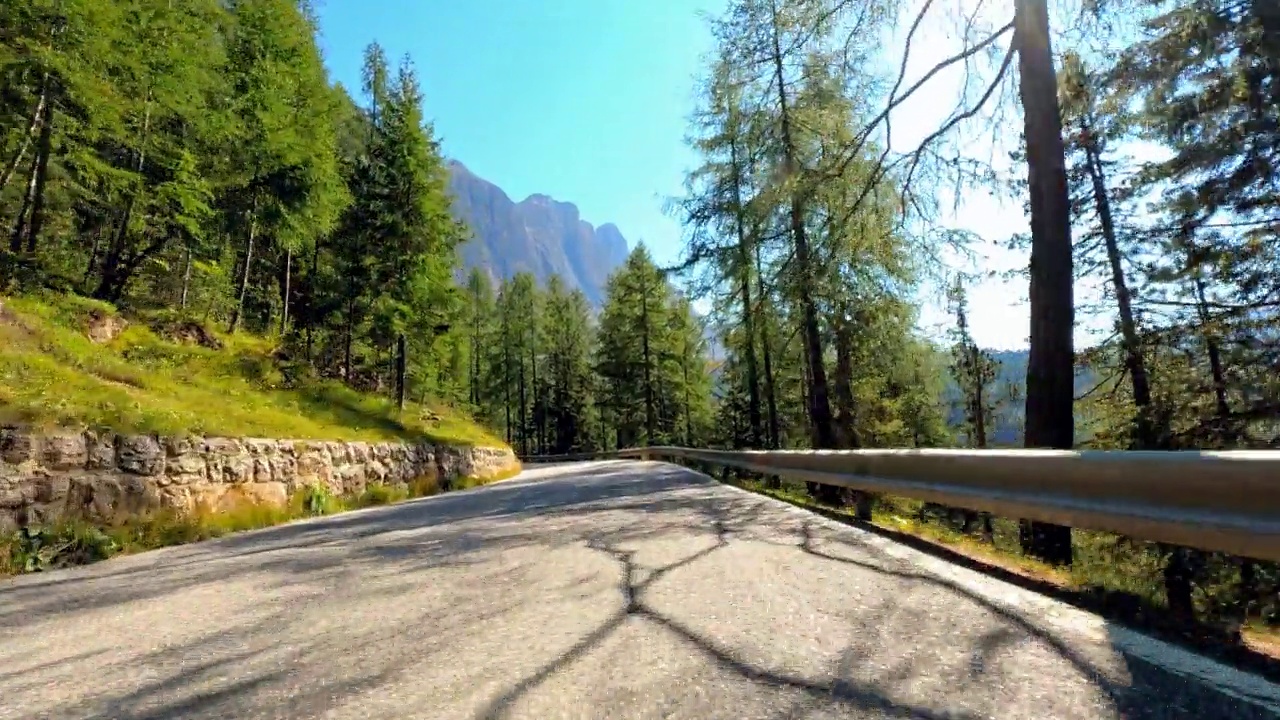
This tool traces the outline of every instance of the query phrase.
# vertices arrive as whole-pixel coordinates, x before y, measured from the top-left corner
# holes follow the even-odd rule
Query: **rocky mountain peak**
[[[541,194],[533,194],[516,204],[497,186],[476,175],[460,162],[453,160],[448,163],[455,216],[472,230],[473,238],[460,249],[465,273],[476,267],[486,270],[494,280],[510,277],[521,270],[531,272],[541,283],[558,274],[570,288],[580,289],[596,308],[603,303],[605,282],[610,274],[624,262],[629,250],[627,241],[615,225],[607,223],[597,228],[582,219],[576,205]]]

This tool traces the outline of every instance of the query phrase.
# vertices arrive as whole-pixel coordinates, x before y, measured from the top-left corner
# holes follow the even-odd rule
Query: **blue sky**
[[[518,200],[537,192],[576,204],[589,223],[616,223],[632,245],[643,239],[662,263],[676,260],[681,250],[680,227],[663,213],[663,199],[680,193],[685,170],[697,162],[684,143],[701,56],[712,47],[702,11],[719,11],[724,0],[320,0],[322,47],[333,78],[357,89],[363,48],[376,39],[394,60],[407,53],[417,66],[424,93],[426,114],[434,123],[446,152]],[[1024,346],[1028,323],[1024,284],[988,281],[971,288],[971,321],[978,342],[1000,349]],[[946,220],[996,240],[1027,227],[1021,208],[979,191],[965,193],[962,206]],[[915,103],[907,103],[895,115],[894,138],[921,136],[945,109],[935,100],[949,92],[945,76]],[[976,261],[949,260],[970,269],[1008,269],[1026,261],[985,242],[974,248]],[[921,327],[935,336],[950,324],[935,287],[923,292]],[[942,25],[931,42],[922,43],[910,66],[922,71],[949,51]]]

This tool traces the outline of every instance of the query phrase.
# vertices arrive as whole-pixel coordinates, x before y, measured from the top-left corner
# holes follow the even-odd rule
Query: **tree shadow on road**
[[[633,464],[609,463],[567,476],[540,481],[514,480],[468,490],[248,532],[185,546],[167,548],[81,567],[35,575],[21,576],[0,584],[0,627],[75,611],[91,610],[161,597],[201,585],[219,583],[246,571],[258,574],[294,575],[346,565],[354,558],[324,551],[346,548],[359,541],[354,559],[411,559],[428,568],[465,564],[467,552],[499,544],[510,545],[543,540],[539,532],[465,530],[442,536],[429,543],[382,539],[427,527],[445,529],[450,525],[485,519],[504,520],[507,530],[535,516],[609,504],[624,498],[626,503],[611,505],[621,510],[640,508],[657,511],[681,505],[652,497],[700,483],[678,468],[648,473],[637,481]],[[321,551],[309,557],[303,550]],[[702,485],[715,487],[709,479]]]
[[[635,560],[635,552],[621,549],[614,538],[596,535],[587,539],[587,546],[608,555],[620,566],[622,578],[618,587],[624,607],[566,651],[491,701],[477,716],[486,720],[506,717],[519,700],[552,676],[598,647],[630,618],[639,618],[665,629],[692,646],[716,665],[756,685],[778,690],[797,691],[811,700],[823,701],[866,711],[874,711],[885,717],[917,718],[921,720],[977,717],[969,714],[942,713],[923,707],[895,702],[879,691],[837,678],[827,683],[769,670],[738,658],[733,651],[649,606],[643,599],[646,590],[675,571],[689,566],[727,546],[730,541],[731,525],[754,519],[750,506],[745,518],[739,505],[736,517],[727,512],[734,503],[706,503],[697,508],[707,520],[707,525],[714,534],[714,543],[674,562],[652,569],[641,579],[642,574]]]
[[[1186,717],[1257,718],[1274,717],[1259,707],[1211,692],[1184,691],[1189,682],[1162,668],[1122,654],[1130,682],[1118,682],[1070,645],[1028,618],[950,580],[913,569],[909,563],[887,556],[880,548],[845,537],[838,541],[863,553],[878,555],[883,562],[873,562],[831,554],[820,549],[810,523],[800,524],[794,547],[805,555],[827,562],[846,564],[907,583],[927,586],[932,590],[953,594],[959,602],[972,603],[999,620],[1000,626],[983,636],[973,647],[968,675],[975,680],[987,673],[991,659],[1013,645],[1028,641],[1038,644],[1069,664],[1079,676],[1105,694],[1116,717],[1130,719]],[[619,589],[626,607],[561,655],[492,700],[480,717],[504,718],[524,695],[601,644],[630,617],[644,618],[683,639],[721,667],[749,681],[773,688],[800,691],[812,702],[836,703],[890,717],[933,718],[971,716],[896,702],[879,691],[836,677],[827,683],[771,671],[740,659],[731,649],[644,604],[643,593],[652,583],[725,547],[732,530],[724,517],[711,518],[706,525],[715,534],[715,545],[653,570],[644,581],[639,581],[633,553],[608,544],[597,537],[588,539],[588,546],[609,554],[621,567],[624,580]],[[884,677],[888,680],[907,680],[911,670],[904,667]],[[853,659],[850,647],[840,665],[847,666]],[[717,513],[716,507],[703,507],[704,512]]]
[[[1260,676],[1274,683],[1280,683],[1280,661],[1226,636],[1219,630],[1207,627],[1190,628],[1173,620],[1161,609],[1124,592],[1110,593],[1096,587],[1084,592],[1016,572],[957,551],[937,542],[888,527],[862,521],[831,508],[799,503],[788,498],[775,498],[780,501],[835,522],[887,539],[922,553],[1088,612],[1106,617],[1112,627],[1128,627],[1201,655]]]
[[[622,566],[625,579],[619,588],[627,608],[560,657],[492,702],[480,716],[487,719],[503,717],[519,698],[555,672],[598,645],[628,617],[639,617],[670,632],[690,645],[719,667],[753,684],[776,690],[797,691],[809,700],[830,703],[866,711],[874,711],[884,717],[907,718],[926,720],[971,718],[977,715],[939,712],[929,708],[896,702],[880,691],[836,677],[829,682],[820,682],[801,676],[772,671],[741,659],[733,650],[648,606],[642,599],[645,589],[673,571],[691,564],[728,544],[724,527],[719,525],[715,545],[679,561],[653,570],[644,581],[636,581],[638,573],[631,553],[599,544],[597,548],[613,557]]]
[[[315,620],[286,605],[268,614],[228,626],[210,627],[179,643],[164,646],[129,659],[128,666],[144,669],[140,681],[113,684],[105,689],[81,694],[75,701],[38,714],[49,720],[96,717],[130,720],[315,717],[347,705],[356,706],[378,697],[378,690],[400,680],[415,663],[445,647],[458,644],[521,604],[517,598],[482,608],[471,606],[455,608],[449,612],[423,611],[411,620],[361,632],[313,633],[307,625]],[[101,650],[45,664],[28,665],[0,679],[0,693],[9,703],[31,692],[47,691],[51,684],[47,670],[104,656]],[[382,597],[378,588],[353,587],[348,591],[361,603],[376,607]],[[21,660],[0,652],[0,668]],[[115,665],[107,656],[102,663],[104,671]],[[362,708],[358,715],[372,716]],[[397,717],[394,710],[384,717]],[[63,676],[64,683],[75,679]]]
[[[999,633],[985,638],[974,657],[976,663],[982,663],[999,645],[1026,638],[1040,644],[1071,665],[1079,674],[1105,693],[1120,718],[1207,717],[1271,717],[1259,708],[1216,695],[1191,694],[1185,700],[1193,705],[1177,707],[1176,715],[1169,715],[1171,698],[1155,690],[1164,686],[1177,687],[1185,682],[1173,677],[1166,671],[1130,657],[1125,657],[1131,682],[1122,684],[1114,681],[1093,662],[1050,631],[1023,615],[997,603],[949,579],[912,569],[909,563],[891,557],[875,546],[843,538],[833,541],[843,545],[856,547],[857,551],[877,553],[885,562],[875,563],[825,552],[818,547],[818,539],[810,523],[802,526],[798,548],[807,555],[828,561],[857,566],[864,570],[953,594],[960,600],[977,605],[1001,619],[1004,624]],[[1152,704],[1159,697],[1162,704]],[[1228,712],[1223,705],[1232,705]]]
[[[875,641],[845,648],[830,674],[811,677],[771,668],[646,600],[650,591],[715,558],[737,542],[772,542],[808,561],[851,568],[979,608],[995,625],[968,648],[967,678],[975,687],[989,681],[998,658],[1019,643],[1033,643],[1062,659],[1109,700],[1114,715],[1121,718],[1268,717],[1220,696],[1179,687],[1188,683],[1141,661],[1128,661],[1129,682],[1117,682],[1076,649],[1029,618],[859,540],[854,531],[819,532],[775,501],[724,489],[709,478],[670,464],[619,462],[590,465],[572,474],[534,482],[517,480],[453,494],[233,536],[220,540],[0,585],[0,628],[43,622],[76,623],[90,611],[117,611],[132,603],[182,597],[183,592],[239,580],[309,602],[340,595],[356,607],[401,606],[425,585],[445,582],[459,600],[374,631],[351,633],[337,620],[332,630],[318,633],[288,607],[233,627],[214,627],[182,643],[128,660],[153,677],[128,691],[88,697],[56,717],[103,715],[119,718],[304,716],[319,714],[403,679],[405,668],[464,643],[533,602],[580,595],[590,576],[572,576],[538,586],[538,596],[491,597],[491,589],[525,586],[528,556],[495,563],[508,550],[533,548],[544,556],[557,551],[599,554],[616,568],[618,609],[562,651],[491,693],[477,717],[496,718],[511,715],[525,697],[596,650],[630,620],[661,629],[730,677],[797,698],[788,717],[835,708],[884,716],[925,719],[977,717],[904,701],[892,688],[928,671],[913,654],[882,671],[876,683],[851,681],[852,669],[877,662]],[[904,627],[929,616],[912,617],[890,597],[849,621],[889,642],[912,642]],[[0,653],[0,694],[32,691],[56,663],[27,664],[13,643]],[[646,568],[641,564],[634,544],[691,535],[710,541],[674,560]],[[64,663],[96,662],[100,657],[63,657]],[[468,597],[489,597],[483,606],[467,602]]]

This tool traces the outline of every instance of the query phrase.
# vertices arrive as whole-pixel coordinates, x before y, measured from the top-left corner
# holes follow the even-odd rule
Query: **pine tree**
[[[1021,0],[1017,3],[1015,39],[1019,59],[1020,89],[1026,139],[1031,223],[1030,298],[1031,324],[1027,385],[1025,439],[1027,447],[1070,449],[1074,444],[1074,308],[1070,206],[1066,179],[1065,156],[1046,0]],[[1055,564],[1072,563],[1071,529],[1066,527],[1031,521],[1021,523],[1021,541],[1024,552]]]
[[[590,325],[590,309],[585,296],[580,290],[568,291],[558,276],[552,276],[547,284],[545,308],[546,349],[545,402],[546,422],[550,429],[547,452],[555,454],[583,452],[595,449],[598,438],[592,435],[592,428],[599,423],[594,416],[593,380],[590,354],[593,340]]]
[[[963,280],[957,277],[948,293],[956,321],[951,369],[953,375],[961,389],[966,427],[969,445],[976,448],[988,448],[988,429],[992,426],[996,408],[996,391],[993,386],[999,374],[999,363],[986,351],[977,346],[970,333],[968,321],[968,304]]]
[[[682,268],[709,272],[707,291],[733,296],[740,305],[736,319],[743,329],[735,346],[742,353],[743,366],[740,380],[746,396],[747,429],[742,443],[757,448],[767,441],[762,410],[762,379],[757,352],[756,305],[756,245],[761,224],[750,204],[753,153],[757,153],[758,137],[752,137],[751,118],[743,103],[741,78],[736,75],[730,56],[718,58],[706,82],[706,105],[697,116],[697,133],[691,145],[706,159],[704,165],[692,172],[686,180],[687,194],[675,206],[689,233],[687,257]]]
[[[485,372],[486,350],[494,340],[493,322],[496,316],[496,298],[488,275],[478,268],[473,268],[468,275],[465,289],[466,311],[461,323],[468,338],[468,364],[467,375],[468,401],[475,408],[483,413],[492,408],[493,391]]]
[[[213,179],[207,174],[208,160],[199,150],[201,141],[218,143],[221,117],[215,102],[224,89],[218,70],[222,45],[218,38],[218,4],[213,1],[177,4],[161,0],[135,0],[123,11],[127,17],[143,18],[130,46],[132,52],[109,55],[115,92],[127,99],[125,106],[114,108],[119,123],[109,135],[99,135],[93,143],[97,157],[79,156],[87,173],[78,184],[94,188],[113,208],[90,219],[102,250],[90,258],[88,276],[98,275],[92,294],[99,299],[121,301],[142,266],[175,243],[200,240],[213,217]],[[34,239],[37,228],[28,224],[28,237]]]
[[[227,228],[243,240],[237,296],[229,324],[232,333],[240,326],[255,269],[270,251],[279,256],[276,268],[282,269],[281,298],[282,315],[287,318],[288,298],[284,291],[291,277],[293,252],[304,250],[303,244],[331,230],[347,198],[338,176],[334,119],[326,97],[327,81],[311,22],[291,0],[238,0],[229,5],[235,21],[229,37],[227,81],[232,91],[228,111],[241,120],[230,139],[234,151],[228,166],[241,171],[222,192]]]
[[[451,216],[445,168],[412,66],[406,61],[393,71],[375,43],[366,54],[365,96],[359,104],[326,77],[311,4],[284,0],[125,0],[118,2],[19,0],[0,8],[0,211],[7,224],[8,242],[0,244],[0,281],[7,291],[52,286],[190,322],[271,335],[289,381],[312,375],[343,378],[351,385],[401,398],[463,400],[470,394],[467,372],[471,345],[456,324],[467,306],[453,280],[462,228]]]
[[[710,383],[702,331],[687,300],[677,297],[664,274],[655,265],[643,243],[633,250],[624,266],[608,279],[605,305],[601,312],[594,363],[601,384],[599,405],[618,447],[678,443],[687,438],[702,439],[710,413]]]

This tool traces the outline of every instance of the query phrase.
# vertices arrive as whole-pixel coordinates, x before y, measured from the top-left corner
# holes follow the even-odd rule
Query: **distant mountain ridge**
[[[559,275],[570,288],[580,289],[592,305],[598,308],[603,304],[605,283],[609,275],[624,263],[629,251],[628,243],[618,228],[610,222],[596,227],[582,219],[576,205],[536,193],[516,203],[498,186],[476,175],[460,162],[452,159],[448,164],[454,216],[471,228],[473,238],[461,247],[464,274],[474,268],[485,270],[495,282],[523,271],[531,273],[543,284],[553,275]]]
[[[996,393],[994,400],[995,412],[994,421],[988,431],[988,442],[994,447],[1021,447],[1023,443],[1023,430],[1025,423],[1025,407],[1026,379],[1029,356],[1029,350],[990,350],[990,354],[999,364],[996,380],[992,383],[991,390]],[[959,428],[965,424],[964,397],[954,377],[947,372],[943,401],[947,412],[948,426]],[[1075,396],[1079,397],[1102,380],[1093,368],[1077,366],[1074,387]],[[1085,439],[1088,432],[1077,421],[1077,440]],[[1009,389],[1014,389],[1017,399],[1009,399]]]

